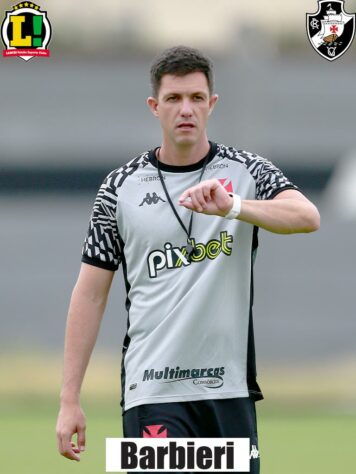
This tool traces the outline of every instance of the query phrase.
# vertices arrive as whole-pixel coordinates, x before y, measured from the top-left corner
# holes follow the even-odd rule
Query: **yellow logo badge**
[[[23,2],[13,6],[12,11],[7,11],[1,29],[1,34],[3,42],[6,48],[3,52],[3,57],[19,57],[27,61],[34,57],[50,57],[50,51],[48,47],[51,37],[51,26],[47,16],[47,12],[41,11],[39,6],[31,2]]]

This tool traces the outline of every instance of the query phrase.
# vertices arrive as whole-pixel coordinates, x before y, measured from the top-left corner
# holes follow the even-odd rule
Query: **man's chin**
[[[180,137],[176,137],[175,140],[176,144],[180,146],[192,146],[194,145],[198,142],[198,138],[195,136],[178,136]]]

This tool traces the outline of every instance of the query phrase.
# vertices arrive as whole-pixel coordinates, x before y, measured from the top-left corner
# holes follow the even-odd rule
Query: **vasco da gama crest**
[[[334,1],[322,0],[318,1],[319,7],[318,12],[306,15],[307,31],[309,39],[313,47],[321,56],[330,61],[332,61],[338,58],[347,51],[353,41],[355,33],[355,14],[349,14],[344,11],[344,1],[340,0]]]
[[[13,6],[12,11],[7,11],[1,29],[1,35],[6,48],[3,52],[3,57],[19,57],[27,61],[34,57],[49,57],[51,52],[47,48],[51,38],[51,26],[46,11],[41,11],[39,6],[31,2],[26,1]]]

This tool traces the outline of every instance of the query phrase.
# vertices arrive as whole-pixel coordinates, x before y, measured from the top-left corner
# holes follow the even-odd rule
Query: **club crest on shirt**
[[[331,1],[326,0],[318,0],[319,10],[315,13],[306,13],[306,25],[308,37],[311,44],[318,54],[329,61],[337,59],[343,55],[351,45],[355,34],[355,14],[346,13],[344,9],[344,0],[338,0]]]
[[[221,178],[223,179],[218,179],[218,180],[222,185],[227,192],[231,193],[235,192],[233,190],[232,181],[227,178]]]

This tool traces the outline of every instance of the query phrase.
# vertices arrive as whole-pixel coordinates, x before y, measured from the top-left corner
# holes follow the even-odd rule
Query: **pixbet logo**
[[[1,36],[6,48],[3,52],[3,57],[10,57],[17,56],[27,61],[34,57],[49,57],[51,52],[47,48],[51,38],[51,26],[45,11],[41,11],[39,6],[31,2],[23,2],[13,6],[13,11],[7,11],[1,29]]]
[[[225,230],[220,233],[220,240],[214,239],[210,240],[207,244],[198,243],[192,238],[192,244],[195,249],[194,253],[188,261],[186,246],[180,247],[174,247],[169,241],[164,246],[165,250],[153,250],[148,256],[147,261],[149,274],[150,278],[156,278],[159,271],[165,268],[171,269],[180,268],[183,266],[188,266],[193,262],[197,263],[202,261],[206,258],[213,260],[219,256],[222,253],[229,256],[232,252],[232,247],[228,246],[233,242],[233,236],[228,234]]]

